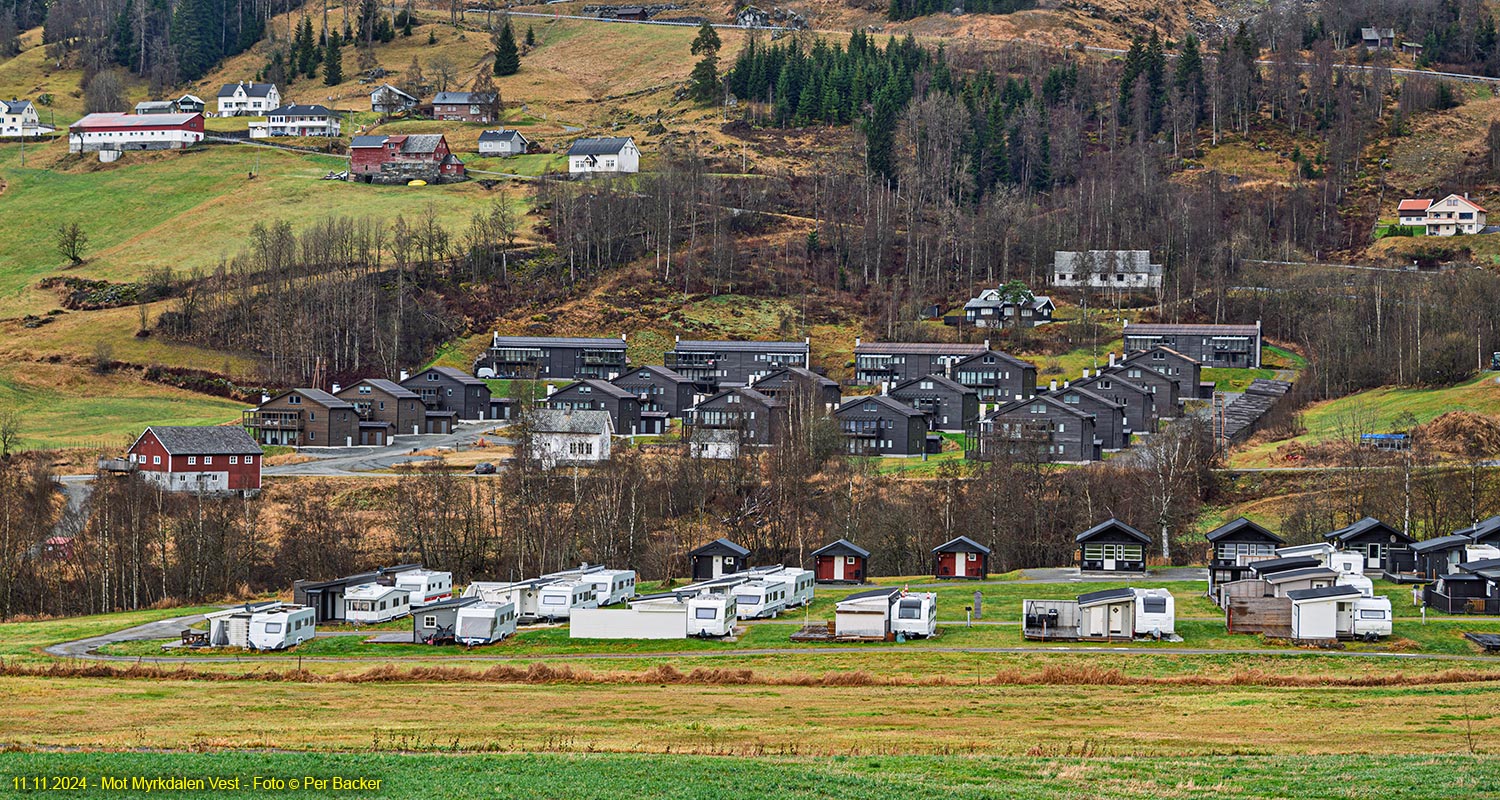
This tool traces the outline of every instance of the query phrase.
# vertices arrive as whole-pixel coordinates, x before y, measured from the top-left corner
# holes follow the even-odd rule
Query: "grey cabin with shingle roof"
[[[976,429],[979,415],[979,398],[978,391],[943,376],[927,375],[897,384],[889,390],[888,396],[925,414],[929,430],[966,433]]]
[[[1179,403],[1187,399],[1212,397],[1212,383],[1205,387],[1201,380],[1201,370],[1204,365],[1200,361],[1164,345],[1157,345],[1145,350],[1127,354],[1123,361],[1124,366],[1128,368],[1141,367],[1171,379],[1176,385],[1177,399]]]
[[[1158,419],[1154,393],[1146,386],[1126,378],[1121,373],[1102,373],[1088,376],[1086,371],[1086,377],[1070,385],[1074,387],[1084,389],[1122,406],[1128,430],[1132,434],[1149,434],[1156,430]]]
[[[735,431],[739,433],[741,443],[761,446],[774,444],[783,434],[787,420],[787,403],[747,387],[735,387],[718,393],[700,402],[688,412],[687,423],[697,429],[713,429]]]
[[[511,129],[483,130],[478,139],[477,150],[480,155],[499,156],[515,156],[527,153],[531,143],[519,131]]]
[[[1125,350],[1129,354],[1150,350],[1158,346],[1163,346],[1210,367],[1245,368],[1259,368],[1261,364],[1261,324],[1206,324],[1130,323],[1126,321],[1122,331]]]

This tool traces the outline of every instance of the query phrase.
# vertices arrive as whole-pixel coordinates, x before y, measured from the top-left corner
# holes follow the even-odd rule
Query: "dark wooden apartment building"
[[[830,414],[839,407],[842,401],[841,389],[836,381],[802,367],[787,367],[774,370],[754,381],[751,387],[769,396],[778,398],[791,404],[798,394],[810,399],[816,411],[823,414]]]
[[[1130,364],[1122,363],[1104,369],[1101,374],[1120,377],[1150,393],[1154,417],[1159,420],[1176,418],[1181,408],[1181,398],[1176,380],[1141,363]]]
[[[723,388],[750,385],[775,370],[788,367],[810,368],[810,342],[762,341],[717,341],[683,340],[678,337],[673,350],[664,354],[664,365],[693,381],[700,393],[712,394]]]
[[[343,389],[335,385],[333,395],[354,405],[360,420],[360,445],[386,445],[393,436],[451,432],[451,418],[438,416],[438,430],[429,425],[427,410],[419,395],[395,382],[384,379],[365,379]]]
[[[1220,324],[1131,323],[1127,322],[1122,332],[1126,355],[1149,350],[1158,346],[1164,346],[1210,367],[1257,368],[1261,367],[1261,325],[1258,320],[1254,325]]]
[[[1095,434],[1103,451],[1115,451],[1123,449],[1129,445],[1131,432],[1124,405],[1088,389],[1076,386],[1068,386],[1058,390],[1054,396],[1061,400],[1064,404],[1094,416]]]
[[[968,356],[954,363],[950,377],[961,384],[976,389],[981,403],[1006,403],[1021,399],[1028,399],[1036,394],[1037,369],[1032,364],[1003,352],[986,349]]]
[[[888,396],[925,414],[928,429],[938,431],[966,433],[975,431],[978,422],[980,401],[976,390],[939,375],[928,375],[897,384],[889,390]]]
[[[874,395],[849,399],[834,414],[846,441],[848,454],[862,456],[910,457],[922,455],[926,447],[928,428],[926,413],[885,395]]]
[[[1122,363],[1130,376],[1130,370],[1138,368],[1151,371],[1170,379],[1176,385],[1177,403],[1189,399],[1212,397],[1212,383],[1205,387],[1201,378],[1202,363],[1167,346],[1157,346],[1144,351],[1128,354]]]
[[[1158,418],[1156,404],[1156,395],[1148,387],[1126,379],[1119,373],[1101,373],[1090,375],[1086,369],[1084,378],[1072,384],[1073,387],[1085,389],[1121,405],[1130,434],[1149,434],[1156,430]],[[1171,392],[1163,392],[1164,396],[1169,396]]]
[[[458,420],[482,420],[495,418],[490,390],[484,380],[452,367],[432,367],[400,380],[400,385],[418,395],[432,417],[451,414]]]
[[[592,410],[605,411],[610,415],[616,434],[626,436],[644,433],[662,433],[656,430],[648,431],[642,430],[641,404],[635,394],[611,382],[595,379],[588,379],[572,383],[550,394],[545,400],[545,407],[565,411]]]
[[[979,428],[977,458],[1010,458],[1079,463],[1100,460],[1102,448],[1097,437],[1094,416],[1053,396],[1039,395],[1033,398],[1003,405],[982,419]]]
[[[474,363],[474,374],[482,378],[545,380],[613,379],[629,370],[625,338],[536,337],[522,336],[504,336],[494,334],[490,348]]]
[[[287,390],[264,401],[259,407],[245,411],[242,417],[242,425],[258,444],[303,447],[343,447],[359,445],[359,413],[353,404],[322,390],[307,388]]]
[[[927,375],[950,376],[952,367],[959,362],[989,350],[989,343],[977,344],[945,343],[914,343],[908,342],[866,343],[856,338],[855,355],[855,383],[874,386],[892,385]]]
[[[658,366],[648,365],[629,370],[612,381],[614,385],[634,395],[640,406],[640,433],[650,435],[666,433],[669,418],[683,418],[694,404],[695,396],[694,384],[691,380],[673,370]]]
[[[786,425],[787,404],[749,387],[735,387],[720,392],[700,402],[689,413],[686,424],[698,430],[725,430],[738,432],[741,443],[753,445],[771,445],[782,436]]]

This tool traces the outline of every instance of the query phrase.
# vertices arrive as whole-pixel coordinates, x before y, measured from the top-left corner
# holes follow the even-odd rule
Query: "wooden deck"
[[[1271,637],[1288,638],[1292,636],[1291,624],[1292,610],[1290,599],[1269,597],[1230,597],[1226,615],[1227,632],[1234,634],[1260,634]]]

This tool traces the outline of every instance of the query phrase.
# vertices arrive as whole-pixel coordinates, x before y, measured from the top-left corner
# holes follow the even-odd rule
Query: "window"
[[[718,616],[717,610],[711,607],[700,607],[695,610],[695,618],[707,620],[716,619]]]
[[[978,561],[978,553],[972,552],[966,553],[968,561]]]
[[[158,455],[154,455],[156,456],[152,456],[152,463],[156,465],[160,465],[161,461],[161,457]]]
[[[1359,613],[1359,619],[1382,620],[1386,618],[1385,612],[1382,610],[1361,610]]]
[[[899,602],[898,611],[898,618],[916,620],[921,618],[921,610],[922,602],[919,600],[903,600]]]
[[[188,462],[189,466],[197,464],[197,456],[188,456]]]
[[[432,629],[437,627],[437,619],[436,615],[424,615],[422,624],[423,628]]]
[[[845,563],[851,565],[855,564],[857,559],[855,556],[845,556]]]
[[[212,465],[213,461],[213,457],[205,455],[203,459],[204,465]]]
[[[544,595],[541,599],[541,604],[554,606],[566,604],[567,600],[566,596],[562,595]]]
[[[1144,613],[1153,614],[1165,614],[1167,605],[1165,597],[1156,597],[1148,596],[1143,598],[1142,603]]]
[[[279,634],[282,630],[282,623],[265,623],[265,632],[268,634]]]
[[[238,464],[238,456],[229,456],[229,462],[232,466]]]

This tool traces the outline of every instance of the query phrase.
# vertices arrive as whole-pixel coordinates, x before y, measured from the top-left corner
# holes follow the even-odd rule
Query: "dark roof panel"
[[[987,555],[991,553],[991,549],[965,536],[959,536],[949,541],[932,549],[932,553],[962,552],[977,552]]]
[[[1254,536],[1271,540],[1281,544],[1286,543],[1283,538],[1260,525],[1242,516],[1222,525],[1207,533],[1206,537],[1209,542],[1217,542],[1223,539],[1234,536]]]
[[[854,556],[862,558],[869,558],[870,552],[844,539],[840,538],[812,552],[814,558],[822,555],[839,556]]]
[[[1083,542],[1110,531],[1121,533],[1146,545],[1151,545],[1151,540],[1149,536],[1129,525],[1122,522],[1117,519],[1112,518],[1094,526],[1089,529],[1078,534],[1075,538],[1075,542]]]
[[[749,550],[725,538],[721,537],[688,552],[688,556],[727,554],[741,557],[745,557],[751,554]]]
[[[1088,593],[1078,596],[1077,601],[1079,607],[1108,602],[1112,602],[1129,599],[1133,600],[1135,595],[1134,588],[1118,588],[1116,589],[1102,590]]]
[[[1356,587],[1344,585],[1336,585],[1327,587],[1288,591],[1287,596],[1293,601],[1362,596],[1360,590]]]

